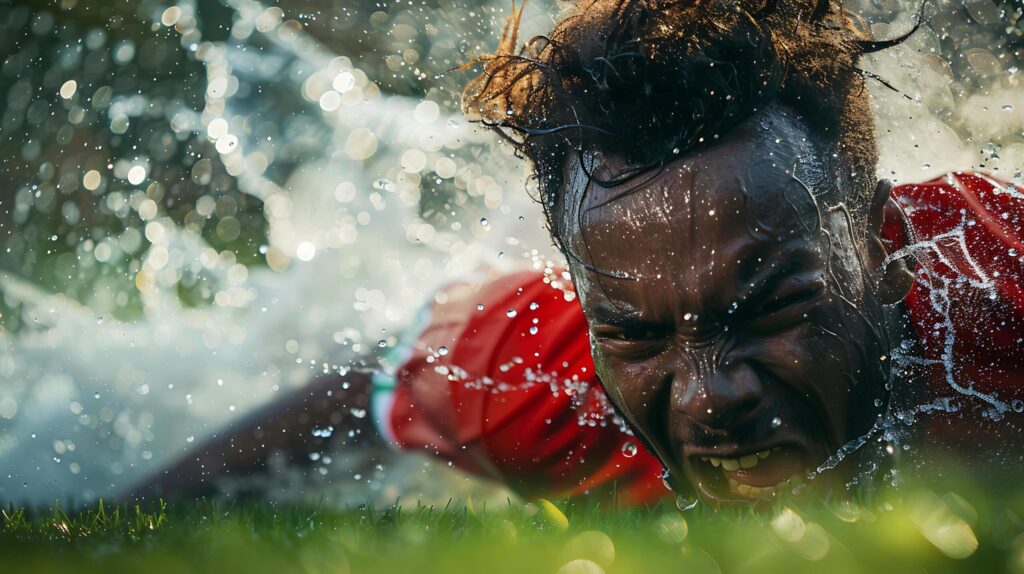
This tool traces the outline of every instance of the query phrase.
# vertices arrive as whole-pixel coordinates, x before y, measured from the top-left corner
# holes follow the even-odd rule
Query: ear
[[[913,234],[908,219],[900,206],[890,195],[892,185],[886,180],[880,180],[875,188],[870,207],[868,236],[867,240],[868,255],[867,259],[876,288],[877,295],[883,304],[894,304],[905,298],[913,286],[914,278],[914,269],[905,258],[896,259],[886,263],[886,258],[894,251],[903,246],[908,245],[913,241]]]

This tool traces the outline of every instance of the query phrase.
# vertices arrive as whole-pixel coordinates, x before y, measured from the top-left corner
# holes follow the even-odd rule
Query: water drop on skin
[[[673,491],[669,481],[670,477],[670,473],[667,469],[663,468],[661,472],[661,476],[662,483],[666,490]]]

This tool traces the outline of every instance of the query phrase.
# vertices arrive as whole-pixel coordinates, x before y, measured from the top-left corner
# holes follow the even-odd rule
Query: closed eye
[[[670,339],[669,333],[666,329],[652,328],[626,328],[605,326],[591,328],[595,343],[599,346],[603,353],[618,357],[623,360],[634,361],[644,360],[654,357],[667,347],[667,343]]]
[[[771,314],[804,303],[814,300],[824,292],[824,286],[820,284],[816,284],[809,288],[802,289],[777,297],[763,304],[756,310],[755,315],[762,315]]]
[[[663,339],[668,336],[667,330],[654,327],[629,327],[601,326],[591,329],[594,336],[599,339],[607,339],[619,341],[649,341]]]
[[[808,307],[816,302],[825,292],[825,286],[821,283],[814,284],[773,298],[749,311],[746,321],[746,325],[755,331],[774,332],[788,329],[802,322],[806,316]]]

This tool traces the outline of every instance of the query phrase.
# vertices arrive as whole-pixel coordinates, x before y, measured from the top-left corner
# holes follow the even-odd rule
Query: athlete
[[[352,401],[369,404],[377,426],[360,423],[359,436],[380,436],[402,448],[429,451],[471,472],[499,480],[528,497],[611,493],[624,503],[643,504],[675,491],[716,504],[750,503],[800,491],[825,491],[859,478],[864,468],[885,469],[913,432],[919,444],[948,443],[963,452],[991,452],[992,445],[1013,443],[1024,401],[1024,193],[989,174],[953,173],[926,183],[894,187],[875,178],[877,155],[868,93],[857,65],[861,55],[893,43],[868,40],[837,2],[796,0],[726,1],[584,0],[547,35],[517,47],[518,11],[510,19],[496,53],[476,60],[482,72],[462,94],[466,114],[503,135],[532,166],[553,239],[568,261],[568,270],[549,268],[502,276],[487,274],[448,286],[410,335],[395,376],[350,374],[341,379],[324,379],[284,405],[274,405],[157,478],[150,492],[207,484],[209,476],[256,469],[269,451],[302,452],[315,421],[349,411]],[[1021,467],[1012,447],[998,462]]]

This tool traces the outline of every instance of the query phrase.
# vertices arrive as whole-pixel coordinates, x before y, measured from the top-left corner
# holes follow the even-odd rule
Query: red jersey
[[[550,269],[487,277],[447,287],[431,306],[429,320],[397,373],[388,434],[400,447],[431,452],[470,472],[499,480],[523,495],[557,497],[611,489],[626,504],[650,503],[669,493],[660,480],[661,464],[632,437],[611,407],[594,373],[587,326],[566,274]],[[1024,387],[1024,193],[984,174],[953,173],[926,183],[896,186],[891,194],[904,208],[916,237],[905,245],[896,226],[882,231],[894,251],[905,250],[918,260],[917,280],[906,302],[935,397],[955,397],[965,389],[987,392]],[[998,394],[997,408],[1021,408],[1024,403]]]

